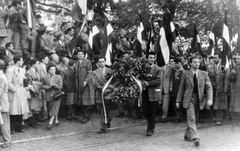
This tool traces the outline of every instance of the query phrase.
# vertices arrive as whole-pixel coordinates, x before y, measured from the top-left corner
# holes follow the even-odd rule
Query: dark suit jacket
[[[183,103],[183,107],[187,109],[189,106],[190,101],[192,96],[194,85],[193,78],[193,74],[192,70],[188,70],[183,73],[179,89],[176,102],[179,103]],[[199,106],[201,110],[203,109],[206,103],[206,101],[207,100],[212,100],[213,98],[213,92],[211,83],[207,72],[199,70],[198,73],[197,77],[198,83],[198,92],[199,102]],[[206,100],[205,101],[204,97],[206,97]]]
[[[152,75],[152,79],[149,81],[148,82],[149,84],[147,88],[148,90],[149,100],[150,102],[159,101],[161,100],[161,84],[162,80],[161,80],[163,72],[162,71],[160,67],[154,64],[152,68],[151,66],[150,74]]]

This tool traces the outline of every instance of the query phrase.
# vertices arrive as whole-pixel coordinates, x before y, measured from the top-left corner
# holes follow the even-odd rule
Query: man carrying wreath
[[[144,116],[145,116],[148,122],[147,129],[147,136],[152,136],[154,132],[155,126],[155,118],[158,106],[158,102],[160,101],[161,97],[161,78],[163,73],[161,68],[158,65],[154,64],[156,59],[156,55],[155,52],[150,52],[147,57],[147,61],[148,65],[146,71],[150,78],[146,80],[142,81],[142,82],[144,89],[142,93],[142,103]]]

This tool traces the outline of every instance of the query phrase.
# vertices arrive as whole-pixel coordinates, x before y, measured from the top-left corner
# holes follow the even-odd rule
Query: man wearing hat
[[[42,52],[40,52],[40,54],[44,54],[48,56],[50,56],[50,55],[55,53],[54,43],[54,39],[53,34],[54,28],[52,27],[47,27],[45,32],[40,39],[40,47]]]

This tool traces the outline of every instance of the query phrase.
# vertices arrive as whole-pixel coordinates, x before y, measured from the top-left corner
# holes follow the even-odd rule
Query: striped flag
[[[139,10],[139,15],[140,21],[139,25],[137,29],[137,38],[138,40],[141,44],[142,46],[144,39],[144,28],[141,15],[141,13]]]
[[[95,25],[93,25],[91,31],[89,33],[89,37],[88,41],[91,49],[93,49],[93,42],[94,36],[98,34],[99,32],[99,30],[97,26]]]
[[[33,28],[32,19],[33,15],[32,17],[32,6],[30,0],[27,0],[27,16],[28,24],[29,28]]]
[[[238,33],[235,33],[232,38],[231,45],[231,52],[235,51],[237,49],[238,43]]]
[[[225,17],[223,27],[222,40],[223,38],[223,45],[222,54],[221,65],[225,67],[225,69],[229,68],[229,60],[228,56],[230,52],[229,45],[230,47],[230,42],[229,29],[227,23],[227,12],[225,9]]]
[[[107,19],[107,17],[104,22],[104,32],[103,45],[103,49],[106,49],[102,51],[105,52],[106,64],[106,65],[111,66],[112,64],[112,45],[110,35],[113,31],[113,29],[111,25]]]
[[[77,0],[79,6],[83,15],[85,15],[87,12],[87,0]]]
[[[170,51],[166,37],[166,35],[165,30],[163,26],[160,27],[159,38],[159,42],[160,50],[158,50],[157,55],[157,64],[160,66],[162,66],[169,63],[170,55]]]
[[[148,40],[146,54],[147,56],[149,52],[151,52],[155,51],[154,44],[155,46],[154,35],[154,28],[153,21],[152,17],[150,17],[149,22],[149,27],[150,27]]]
[[[79,22],[81,22],[83,17],[83,16],[87,14],[87,0],[76,0],[75,3],[72,8],[71,13],[70,13],[73,19]]]
[[[191,53],[197,53],[201,54],[202,53],[201,46],[200,36],[199,36],[195,23],[194,24],[194,34],[193,39],[191,45]]]
[[[209,48],[211,51],[211,56],[213,56],[215,52],[216,46],[215,48],[216,44],[216,40],[215,35],[213,29],[214,25],[213,24],[212,29],[209,34]]]

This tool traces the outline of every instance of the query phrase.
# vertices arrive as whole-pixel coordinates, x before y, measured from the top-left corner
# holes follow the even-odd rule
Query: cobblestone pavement
[[[155,133],[152,137],[145,136],[146,128],[146,122],[142,121],[132,121],[131,124],[126,124],[127,126],[118,127],[114,126],[108,133],[104,134],[96,134],[97,129],[93,130],[83,131],[76,133],[67,133],[63,136],[51,137],[44,139],[37,139],[33,141],[25,141],[21,140],[19,144],[18,141],[20,140],[14,142],[10,147],[3,150],[12,151],[80,151],[156,151],[186,151],[190,150],[207,151],[236,151],[240,150],[240,126],[236,126],[233,124],[225,122],[225,124],[221,126],[216,126],[213,124],[199,124],[199,131],[201,139],[200,147],[196,148],[192,142],[188,142],[184,141],[183,137],[186,126],[186,122],[178,124],[170,122],[164,124],[160,123],[156,124],[156,128]],[[31,136],[34,138],[39,138],[36,136]]]

